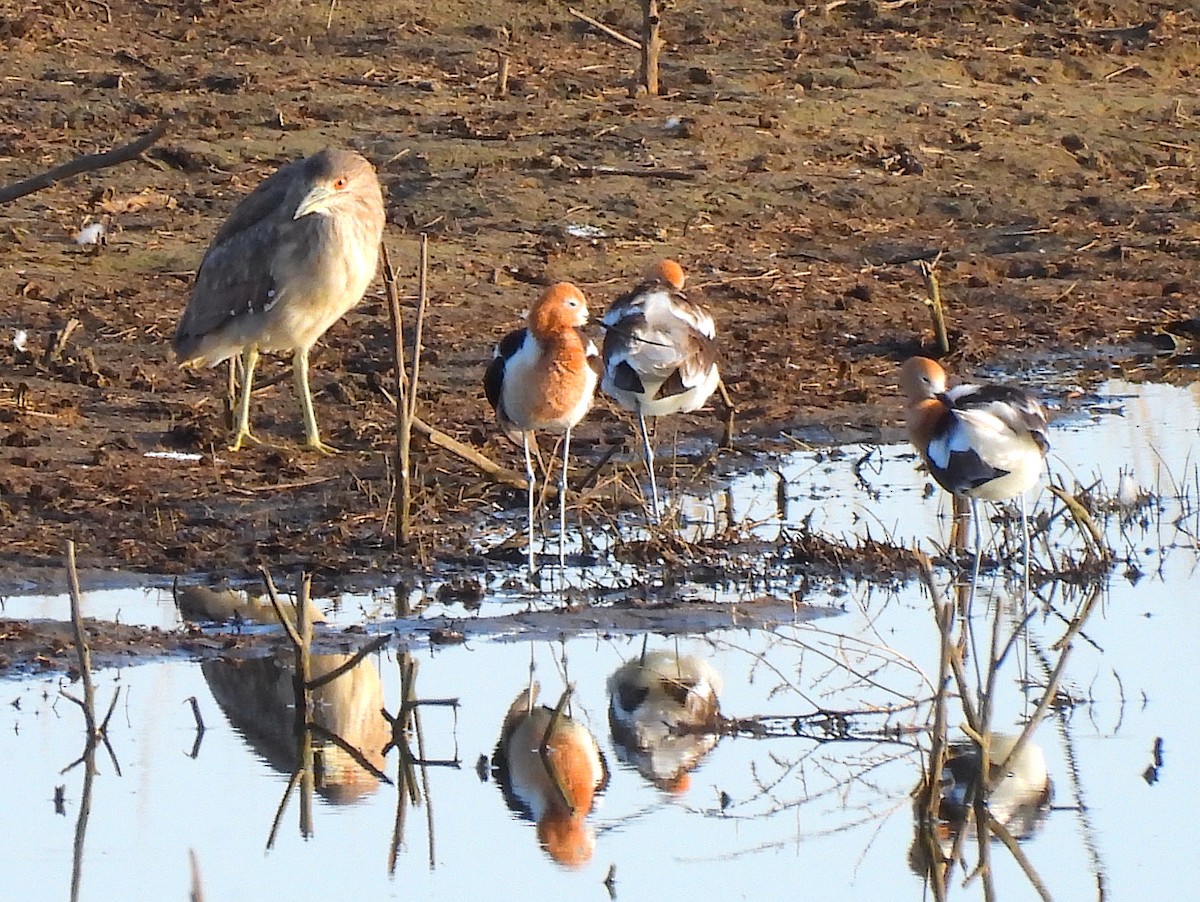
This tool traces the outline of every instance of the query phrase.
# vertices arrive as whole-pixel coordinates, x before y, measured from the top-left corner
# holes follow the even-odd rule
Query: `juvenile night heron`
[[[335,451],[320,439],[309,386],[308,358],[311,347],[337,320],[360,300],[375,274],[385,217],[381,189],[373,165],[355,151],[327,149],[278,169],[241,202],[220,229],[200,264],[192,295],[174,336],[173,347],[181,366],[212,367],[240,353],[242,364],[241,396],[229,450],[239,450],[244,440],[257,441],[249,430],[249,409],[255,366],[260,352],[292,351],[295,383],[304,419],[307,446],[326,454]]]

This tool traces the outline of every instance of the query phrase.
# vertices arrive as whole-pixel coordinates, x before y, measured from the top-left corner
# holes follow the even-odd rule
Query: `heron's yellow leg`
[[[308,348],[295,350],[293,361],[293,368],[297,395],[300,399],[305,426],[307,447],[324,454],[339,454],[339,449],[321,442],[309,386]]]
[[[241,355],[242,369],[242,381],[240,398],[233,433],[230,438],[229,451],[239,451],[244,440],[258,445],[259,441],[249,430],[249,410],[253,384],[253,376],[259,355],[257,347],[252,344],[245,347]]]

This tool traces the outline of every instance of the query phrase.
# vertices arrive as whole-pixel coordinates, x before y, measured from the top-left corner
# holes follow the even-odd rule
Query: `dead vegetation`
[[[892,387],[897,361],[934,343],[919,263],[933,261],[954,369],[1055,359],[1096,345],[1119,350],[1190,316],[1200,236],[1194,205],[1196,110],[1188,85],[1199,58],[1200,27],[1191,3],[948,4],[936,3],[849,3],[739,15],[712,3],[694,13],[660,3],[659,94],[629,96],[642,68],[638,52],[553,4],[443,5],[433,12],[381,3],[238,6],[0,2],[0,41],[10,76],[0,88],[0,182],[9,185],[146,132],[169,114],[176,124],[135,163],[79,175],[3,205],[0,330],[0,523],[8,565],[46,567],[68,533],[89,562],[139,571],[251,573],[259,561],[352,579],[389,565],[471,555],[471,530],[513,503],[505,489],[462,458],[466,448],[505,468],[517,458],[497,436],[477,383],[495,339],[529,301],[527,283],[570,277],[599,309],[650,259],[670,253],[688,264],[725,340],[724,375],[739,412],[736,448],[759,453],[788,440],[887,439],[899,414]],[[345,456],[322,462],[296,452],[283,365],[263,375],[264,433],[275,445],[226,456],[210,373],[179,373],[166,352],[196,261],[216,226],[265,172],[330,140],[359,147],[378,164],[388,190],[389,238],[404,317],[416,315],[417,233],[429,233],[429,296],[411,473],[412,542],[396,556],[388,522],[394,477],[393,343],[380,287],[319,346],[317,403]],[[622,415],[600,406],[576,436],[583,459],[599,464],[629,432]],[[578,12],[638,43],[643,11],[582,5]],[[682,430],[711,445],[720,433],[710,417],[682,417]],[[107,243],[77,246],[73,236],[103,219]],[[507,63],[506,90],[498,91],[497,51]],[[197,461],[145,456],[168,451],[201,456]]]

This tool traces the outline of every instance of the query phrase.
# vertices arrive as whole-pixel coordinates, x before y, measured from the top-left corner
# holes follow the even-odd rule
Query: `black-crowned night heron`
[[[604,375],[601,388],[621,406],[636,413],[643,441],[643,450],[651,486],[651,508],[655,521],[659,520],[660,512],[652,449],[647,430],[646,417],[699,410],[720,384],[714,321],[706,309],[682,295],[686,276],[676,260],[661,260],[647,271],[645,280],[633,290],[615,300],[601,321],[606,330],[603,346]]]
[[[376,272],[385,217],[381,189],[373,165],[356,152],[338,149],[328,149],[282,167],[244,198],[218,232],[201,263],[191,297],[172,342],[182,366],[211,367],[240,353],[242,362],[241,397],[229,449],[238,450],[244,440],[257,441],[249,430],[249,407],[258,353],[292,351],[295,386],[301,403],[308,446],[322,452],[333,452],[320,438],[309,387],[308,358],[311,347],[329,327],[360,300]]]
[[[565,563],[565,493],[571,431],[591,408],[598,378],[599,356],[594,344],[579,330],[588,321],[588,310],[584,296],[576,286],[563,282],[549,286],[529,311],[526,327],[509,333],[498,344],[484,378],[485,393],[503,429],[512,437],[519,431],[524,452],[528,490],[528,565],[531,578],[536,571],[533,547],[533,529],[535,474],[529,447],[531,432],[565,433],[559,487],[559,547],[560,567]]]

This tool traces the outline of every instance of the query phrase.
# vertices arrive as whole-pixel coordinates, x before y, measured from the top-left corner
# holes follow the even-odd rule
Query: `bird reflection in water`
[[[519,694],[506,714],[493,760],[493,773],[511,810],[536,823],[539,842],[555,862],[568,867],[578,867],[587,863],[594,853],[595,837],[587,819],[596,797],[607,785],[609,774],[605,760],[593,735],[580,723],[564,713],[571,689],[565,692],[556,709],[536,705],[539,686],[535,683]]]
[[[1036,743],[1026,742],[987,797],[987,805],[990,815],[1018,839],[1027,839],[1039,829],[1048,811],[1053,793],[1053,785],[1048,773],[1044,751]],[[952,744],[943,770],[940,818],[950,824],[962,824],[968,819],[975,796],[979,790],[982,764],[980,750],[973,742]],[[1017,736],[996,734],[991,737],[990,757],[994,780],[997,775],[995,770],[1008,756],[1016,744]]]
[[[313,738],[315,781],[317,791],[330,802],[339,804],[355,802],[377,789],[378,778],[363,762],[379,772],[384,765],[383,749],[391,736],[390,725],[381,713],[384,706],[383,689],[378,669],[366,659],[331,681],[312,690],[312,722],[321,729]],[[277,771],[293,774],[299,765],[296,723],[294,672],[290,655],[278,658],[230,659],[205,661],[201,668],[212,694],[233,727],[242,735],[250,747]],[[316,680],[352,660],[349,654],[315,654],[311,656],[311,678]],[[361,754],[362,762],[325,734],[332,734]]]
[[[1017,841],[1028,840],[1042,827],[1049,811],[1053,795],[1053,784],[1049,775],[1044,750],[1034,742],[1026,742],[1009,764],[1002,777],[997,770],[1014,748],[1018,737],[1004,734],[992,734],[990,744],[992,779],[997,780],[984,801],[992,821],[1002,827]],[[979,748],[973,741],[951,744],[942,771],[933,833],[942,855],[950,854],[963,829],[972,823],[975,801],[979,793],[986,790],[981,776],[982,758]],[[917,873],[928,873],[929,849],[922,840],[921,828],[918,824],[918,835],[910,852],[910,864]]]
[[[720,718],[718,696],[722,686],[721,677],[708,663],[698,658],[662,651],[648,652],[622,665],[608,680],[610,729],[619,760],[632,766],[656,787],[673,794],[682,794],[690,787],[690,774],[718,743]]]
[[[269,624],[279,624],[279,617],[267,598],[227,587],[213,588],[200,585],[177,585],[174,592],[175,602],[182,618],[189,623],[203,622]],[[307,618],[309,623],[324,623],[327,619],[311,598],[306,605]],[[289,618],[294,625],[294,618]]]

